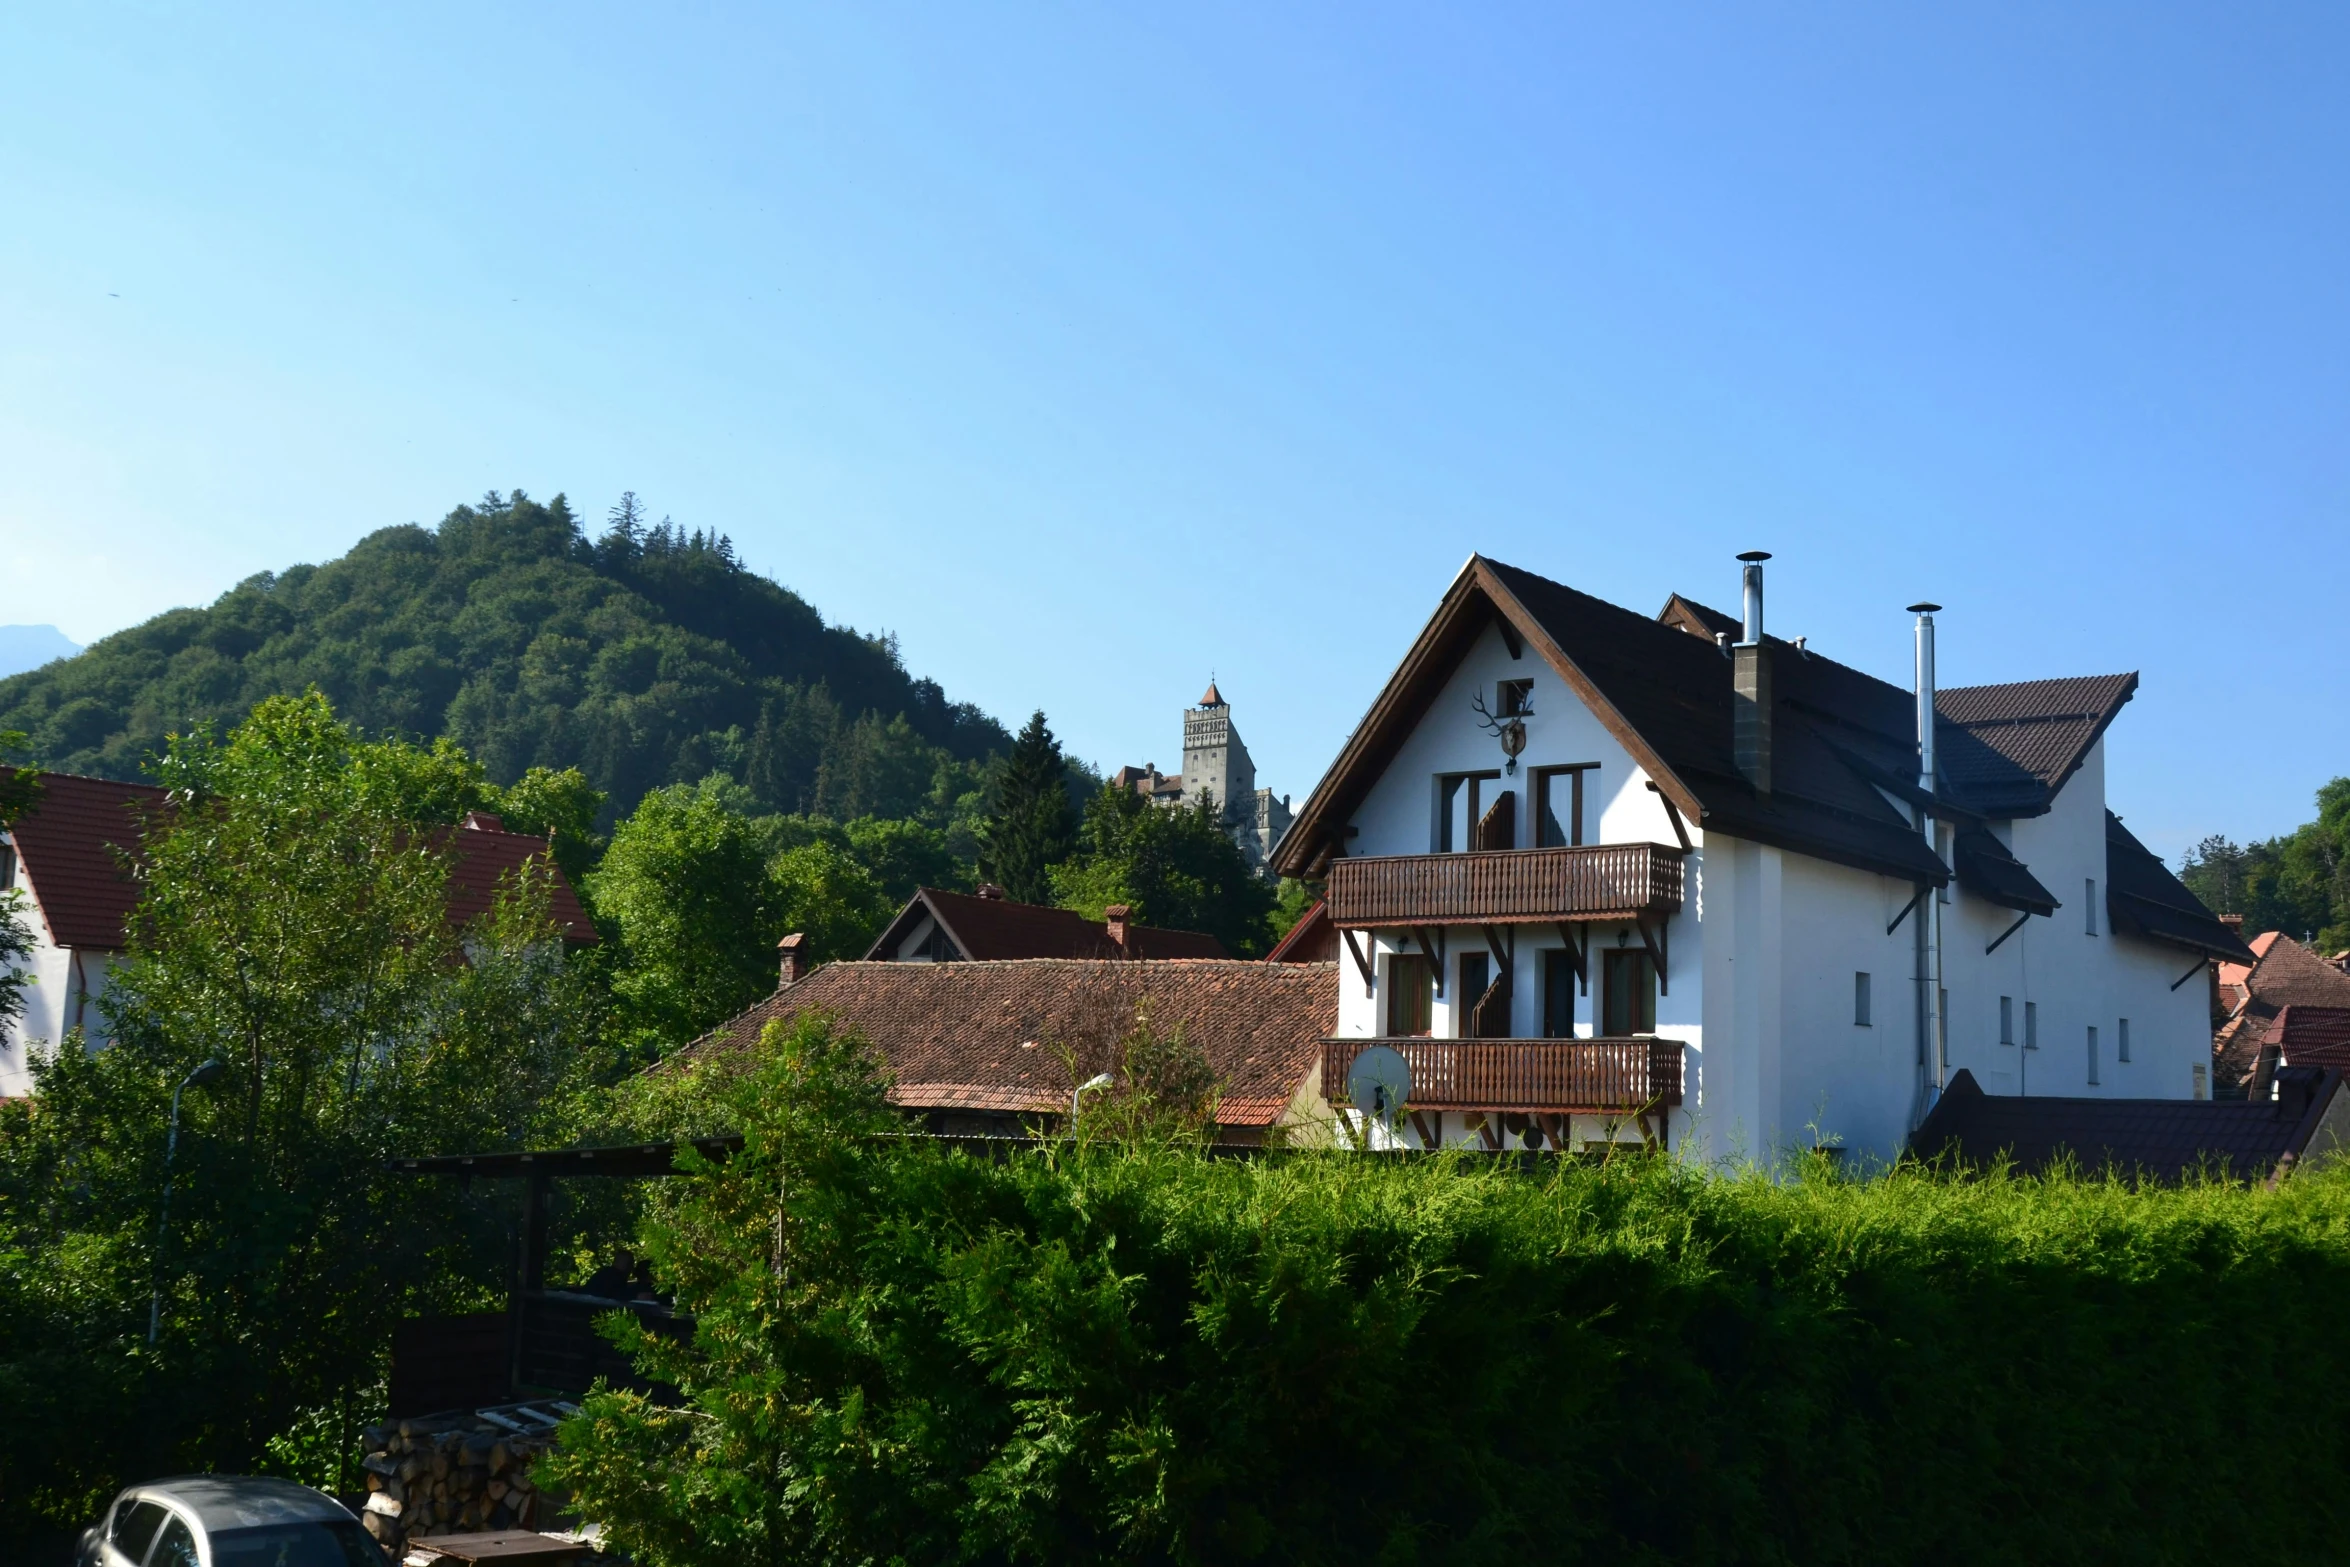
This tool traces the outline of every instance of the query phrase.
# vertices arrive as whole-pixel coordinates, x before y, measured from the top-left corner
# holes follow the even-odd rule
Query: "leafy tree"
[[[28,904],[20,888],[0,889],[0,1034],[4,1034],[11,1020],[23,1014],[23,990],[32,980],[20,966],[31,954],[34,936],[24,919]],[[8,765],[6,758],[25,743],[22,732],[0,730],[0,829],[4,829],[38,796],[38,770]]]
[[[852,854],[828,842],[814,842],[783,852],[768,867],[782,926],[806,934],[810,960],[821,962],[861,957],[898,907],[868,870]]]
[[[956,890],[966,890],[974,880],[970,863],[956,854],[947,831],[919,822],[868,818],[846,822],[843,836],[857,860],[875,880],[892,909],[905,905],[919,885]]]
[[[121,1480],[170,1470],[267,1464],[273,1439],[307,1422],[354,1430],[396,1320],[414,1311],[484,1299],[502,1276],[502,1247],[476,1207],[437,1184],[386,1179],[383,1161],[396,1154],[534,1143],[560,1134],[559,1118],[597,1067],[598,1002],[551,932],[545,875],[527,873],[502,891],[490,916],[462,933],[448,921],[442,818],[416,814],[418,800],[445,804],[446,753],[356,738],[317,695],[266,700],[228,736],[177,737],[156,771],[171,795],[146,832],[129,949],[100,1005],[117,1044],[93,1055],[72,1037],[38,1060],[36,1097],[0,1107],[0,1396],[0,1507],[82,1518]],[[217,1080],[184,1093],[167,1232],[158,1228],[168,1111],[175,1089],[206,1061],[221,1063]],[[157,1302],[156,1344],[147,1346],[150,1291]],[[303,1478],[349,1483],[330,1469]]]
[[[983,875],[1004,888],[1013,900],[1034,903],[1048,902],[1051,894],[1050,868],[1067,857],[1074,845],[1074,821],[1066,786],[1066,759],[1041,710],[1037,710],[1018,735],[996,781],[994,804],[984,831],[979,864]]]
[[[1284,877],[1279,880],[1276,900],[1270,918],[1271,928],[1275,942],[1286,937],[1324,895],[1324,884]]]
[[[659,1050],[682,1044],[771,992],[776,978],[776,942],[791,928],[768,870],[767,834],[741,809],[739,788],[718,777],[693,786],[674,785],[648,794],[614,832],[610,848],[587,884],[597,910],[617,928],[622,952],[613,987],[617,1003],[642,1045]]]
[[[559,770],[535,766],[508,787],[487,786],[482,794],[485,805],[499,814],[507,830],[548,837],[553,858],[573,884],[579,885],[602,856],[607,841],[593,830],[607,798],[576,767]]]
[[[2298,939],[2313,939],[2323,952],[2350,947],[2350,778],[2336,778],[2317,792],[2318,818],[2286,835],[2242,846],[2218,835],[2205,838],[2185,859],[2180,874],[2185,884],[2214,912],[2243,914],[2247,935],[2276,928]]]
[[[1175,809],[1156,806],[1131,791],[1105,785],[1088,804],[1077,855],[1051,872],[1055,902],[1098,920],[1109,904],[1127,903],[1138,922],[1165,928],[1214,934],[1236,956],[1255,956],[1271,946],[1274,890],[1252,870],[1226,828],[1218,805],[1208,794]]]

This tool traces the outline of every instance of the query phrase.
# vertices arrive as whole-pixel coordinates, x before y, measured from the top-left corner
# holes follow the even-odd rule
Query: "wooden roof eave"
[[[1475,614],[1480,600],[1490,615],[1508,625],[1568,685],[1689,821],[1701,824],[1706,813],[1694,792],[1668,766],[1501,581],[1481,555],[1472,554],[1442,600],[1277,847],[1273,865],[1283,876],[1306,877],[1323,870],[1338,844],[1337,831],[1399,749],[1438,685],[1449,675],[1484,621]]]

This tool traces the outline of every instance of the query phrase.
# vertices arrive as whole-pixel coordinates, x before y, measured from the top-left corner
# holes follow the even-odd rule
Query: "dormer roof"
[[[919,886],[910,901],[867,951],[865,961],[889,961],[927,916],[938,924],[963,958],[980,962],[1031,959],[1223,959],[1230,956],[1214,935],[1127,924],[1125,947],[1113,940],[1107,926],[1070,910]]]

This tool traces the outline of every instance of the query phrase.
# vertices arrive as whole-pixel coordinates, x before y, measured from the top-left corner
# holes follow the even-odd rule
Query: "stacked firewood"
[[[372,1535],[397,1554],[410,1541],[431,1535],[533,1527],[545,1509],[528,1473],[535,1458],[553,1443],[553,1420],[548,1412],[526,1406],[395,1422],[366,1429],[363,1465],[368,1493],[362,1520]]]

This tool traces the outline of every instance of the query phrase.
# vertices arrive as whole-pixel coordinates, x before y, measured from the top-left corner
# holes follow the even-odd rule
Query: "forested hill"
[[[24,730],[41,765],[130,779],[167,733],[206,719],[234,722],[262,697],[318,685],[342,715],[374,732],[454,738],[506,783],[530,766],[579,767],[622,813],[649,789],[724,768],[771,809],[847,817],[908,815],[939,791],[969,786],[969,763],[1009,744],[993,719],[903,669],[893,641],[830,625],[802,598],[742,565],[726,537],[644,524],[631,496],[592,539],[561,496],[542,505],[519,491],[455,509],[434,529],[409,524],[372,533],[339,560],[251,577],[205,608],[178,609],[100,641],[70,659],[0,681],[0,730]]]

